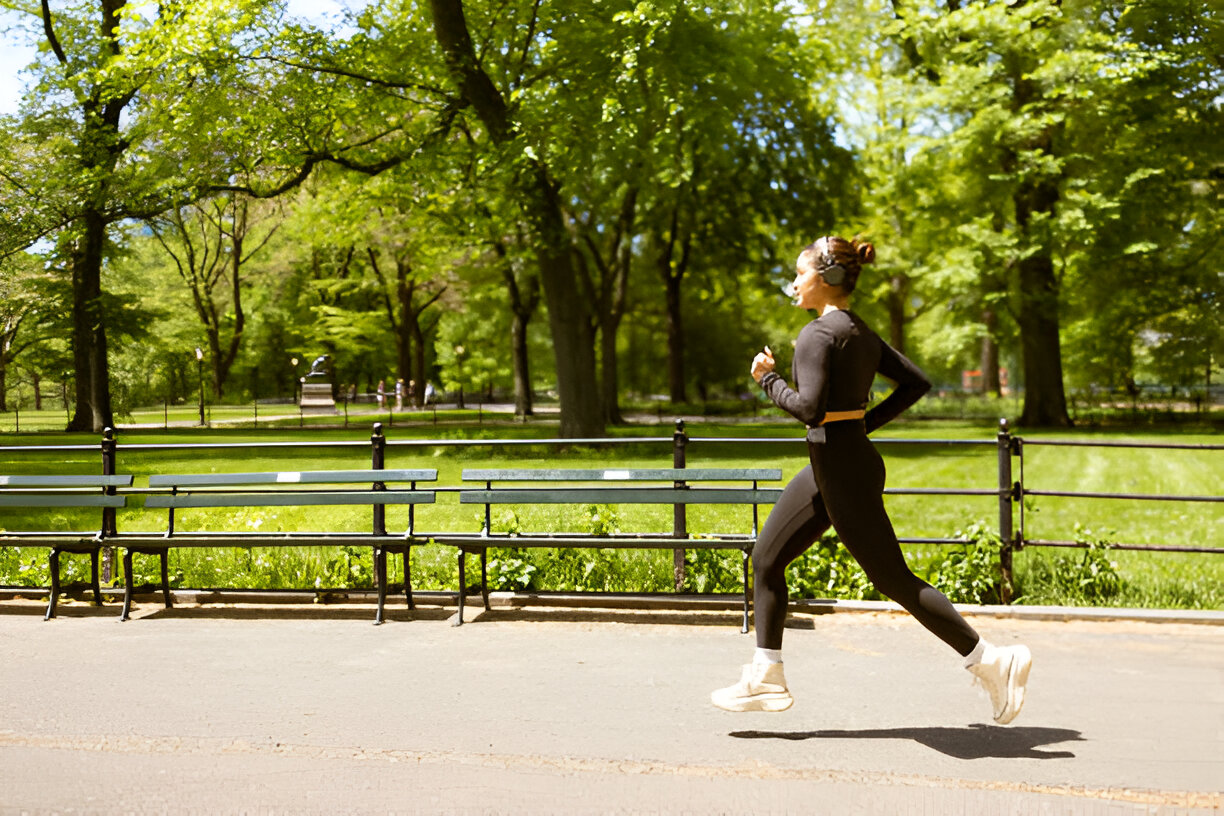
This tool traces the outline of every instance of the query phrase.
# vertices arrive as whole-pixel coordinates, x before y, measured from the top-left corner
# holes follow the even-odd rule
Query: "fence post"
[[[114,430],[107,426],[102,433],[101,449],[102,459],[102,476],[112,476],[116,474],[117,443],[114,437]],[[101,532],[103,537],[112,536],[117,533],[116,508],[109,507],[102,510],[102,525]],[[114,552],[113,548],[106,546],[102,551],[101,579],[105,582],[112,581]],[[106,486],[103,491],[108,495],[116,495],[116,490],[114,486]]]
[[[373,431],[371,436],[372,456],[372,470],[383,470],[385,466],[385,451],[386,443],[381,423],[376,422],[373,426]],[[373,507],[373,535],[386,535],[385,520],[385,505],[378,504]],[[385,484],[378,482],[373,485],[373,490],[385,490]]]
[[[1007,419],[1002,417],[999,422],[997,442],[999,505],[999,536],[1001,541],[1000,564],[1002,583],[1000,594],[1000,599],[1004,605],[1011,602],[1013,573],[1012,564],[1012,553],[1014,541],[1013,510],[1014,495],[1013,490],[1011,452],[1011,436]]]
[[[673,468],[682,468],[686,467],[686,446],[688,440],[683,419],[676,419],[673,437]],[[685,584],[685,548],[676,548],[673,552],[674,584],[676,592],[682,592]],[[673,536],[680,539],[687,538],[686,509],[685,504],[674,504],[674,523]],[[674,487],[683,487],[685,483],[681,481],[674,481]]]

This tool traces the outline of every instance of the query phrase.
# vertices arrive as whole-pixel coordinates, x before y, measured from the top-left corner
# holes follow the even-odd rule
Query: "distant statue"
[[[316,377],[324,377],[328,376],[329,360],[329,355],[321,355],[312,362],[310,369],[306,376],[307,378]]]

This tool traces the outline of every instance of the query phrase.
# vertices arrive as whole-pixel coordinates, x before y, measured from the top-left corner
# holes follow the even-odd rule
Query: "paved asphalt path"
[[[752,645],[732,613],[495,609],[456,629],[448,624],[449,609],[396,610],[384,627],[372,626],[370,606],[139,608],[131,622],[120,624],[116,607],[63,606],[58,619],[44,623],[37,602],[0,603],[0,813],[644,813],[1201,814],[1224,809],[1224,625],[971,619],[995,643],[1025,642],[1035,654],[1028,706],[1012,726],[994,726],[984,692],[973,687],[957,656],[903,614],[795,615],[785,637],[786,670],[797,704],[781,714],[729,714],[708,704],[710,690],[733,682]]]

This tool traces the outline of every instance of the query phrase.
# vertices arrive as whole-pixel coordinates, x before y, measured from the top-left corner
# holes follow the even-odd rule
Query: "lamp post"
[[[197,347],[195,353],[197,361],[199,382],[199,426],[205,426],[204,397],[203,364],[204,355],[201,348]]]
[[[298,381],[297,372],[298,358],[292,356],[290,361],[292,366],[293,372],[294,402],[295,404],[299,402],[298,393]]]

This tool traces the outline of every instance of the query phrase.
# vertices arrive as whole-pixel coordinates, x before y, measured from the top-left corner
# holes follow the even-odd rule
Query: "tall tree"
[[[560,434],[564,437],[586,437],[602,435],[604,427],[596,376],[593,334],[588,317],[588,307],[580,290],[570,238],[565,223],[560,185],[534,147],[518,136],[516,117],[506,98],[511,89],[499,89],[477,55],[469,29],[462,0],[430,0],[433,29],[453,82],[464,102],[471,106],[492,146],[502,151],[516,153],[509,192],[522,211],[539,264],[541,282],[548,309],[555,354],[557,386],[562,406]],[[533,46],[534,32],[528,31],[523,41],[508,44],[525,53]]]
[[[958,194],[922,204],[924,217],[945,218],[954,231],[976,243],[980,262],[992,264],[994,271],[982,270],[983,294],[997,303],[998,286],[989,280],[1004,271],[1020,339],[1025,397],[1021,422],[1031,425],[1064,425],[1070,422],[1065,394],[1062,341],[1068,298],[1064,287],[1077,273],[1119,201],[1116,192],[1102,195],[1113,179],[1133,182],[1154,169],[1146,156],[1139,161],[1147,167],[1124,171],[1101,136],[1101,121],[1116,122],[1116,138],[1145,129],[1149,123],[1128,117],[1124,101],[1166,62],[1161,49],[1141,49],[1114,23],[1135,11],[1130,4],[1085,0],[1065,3],[1031,0],[1005,4],[973,3],[940,4],[893,0],[892,6],[900,22],[894,29],[897,47],[930,83],[928,129],[938,131],[926,149],[945,158],[951,175],[973,198]]]
[[[131,8],[125,0],[95,0],[55,8],[46,0],[28,8],[36,18],[45,49],[33,67],[38,78],[16,121],[7,123],[14,149],[0,160],[0,255],[46,240],[54,243],[72,280],[72,343],[77,402],[68,428],[96,431],[114,422],[107,346],[112,315],[106,314],[103,281],[115,226],[129,219],[147,218],[192,199],[199,192],[199,177],[224,178],[228,157],[219,146],[218,123],[224,116],[197,114],[196,121],[210,122],[188,138],[186,129],[175,131],[185,107],[199,104],[215,68],[232,60],[237,33],[247,31],[262,5],[254,0],[213,0],[195,3],[167,0],[153,9]]]

